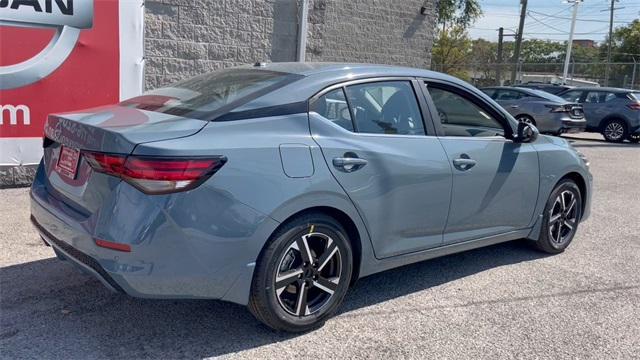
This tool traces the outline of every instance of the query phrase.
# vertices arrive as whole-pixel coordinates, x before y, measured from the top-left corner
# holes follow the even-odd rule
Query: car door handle
[[[519,105],[511,105],[508,107],[515,109],[519,108]]]
[[[453,164],[456,169],[463,171],[469,170],[471,168],[476,165],[477,162],[475,160],[467,158],[458,158],[453,160]]]
[[[333,159],[332,164],[339,170],[345,172],[352,172],[358,170],[363,167],[367,164],[367,160],[361,158],[353,157],[338,157]]]

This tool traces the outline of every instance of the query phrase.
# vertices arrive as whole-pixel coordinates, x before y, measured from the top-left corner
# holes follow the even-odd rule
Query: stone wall
[[[338,0],[311,0],[307,52],[307,61],[341,61],[400,65],[422,68],[429,68],[431,60],[431,50],[435,33],[434,28],[437,18],[436,0],[395,0],[383,1],[361,0],[342,1]],[[421,15],[420,10],[423,5],[426,9],[425,15]]]
[[[296,52],[297,18],[297,2],[292,0],[194,0],[151,0],[145,2],[145,85],[147,89],[173,82],[194,75],[215,70],[220,68],[259,61],[294,61]]]
[[[296,61],[298,21],[298,0],[150,0],[146,3],[145,24],[145,82],[147,90],[191,76],[225,67],[260,61]],[[437,0],[310,0],[308,19],[307,61],[335,61],[392,64],[426,68],[430,66],[431,48],[433,42]],[[426,15],[420,15],[420,9],[423,5],[426,9]]]

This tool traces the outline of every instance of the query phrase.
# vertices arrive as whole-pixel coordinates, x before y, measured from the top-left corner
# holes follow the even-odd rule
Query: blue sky
[[[571,5],[561,0],[528,0],[529,15],[525,18],[524,39],[536,38],[563,41],[567,40],[571,21],[569,20],[572,14]],[[469,32],[472,38],[484,38],[488,40],[496,41],[499,27],[505,27],[505,34],[515,32],[518,26],[520,7],[520,0],[480,0],[484,15],[472,27]],[[585,21],[577,21],[574,39],[590,39],[598,41],[602,41],[608,31],[609,11],[603,11],[610,7],[610,0],[584,0],[579,6],[577,18]],[[615,7],[624,9],[614,10],[614,26],[621,26],[640,17],[640,0],[619,0]]]

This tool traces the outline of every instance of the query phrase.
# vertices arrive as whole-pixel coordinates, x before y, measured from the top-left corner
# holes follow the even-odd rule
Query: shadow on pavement
[[[157,300],[137,299],[109,292],[98,281],[77,272],[75,268],[56,259],[52,258],[38,261],[0,268],[1,309],[0,352],[4,358],[73,358],[79,356],[89,358],[121,357],[132,358],[150,358],[207,357],[227,354],[289,339],[297,335],[273,332],[256,321],[245,307],[217,301],[199,300]],[[348,317],[347,312],[426,289],[496,267],[537,259],[546,256],[533,250],[523,242],[510,242],[402,267],[359,280],[347,295],[340,314]]]
[[[572,146],[577,147],[636,147],[640,147],[640,144],[636,143],[633,143],[626,141],[622,143],[614,143],[608,142],[604,139],[584,138],[563,135],[562,137],[567,140],[571,142]],[[581,141],[579,143],[575,141]],[[588,142],[590,143],[583,143]]]

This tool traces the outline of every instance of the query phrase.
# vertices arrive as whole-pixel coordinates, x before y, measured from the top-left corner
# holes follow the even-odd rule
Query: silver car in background
[[[585,87],[568,90],[557,95],[569,101],[579,103],[583,106],[587,121],[587,131],[601,133],[607,141],[614,142],[621,142],[626,139],[636,143],[640,141],[640,91],[620,88],[590,87]]]
[[[574,102],[570,102],[562,98],[546,92],[539,90],[516,87],[489,87],[480,89],[492,98],[519,121],[533,124],[538,128],[540,132],[556,135],[584,131],[586,126],[586,122],[582,106]]]

